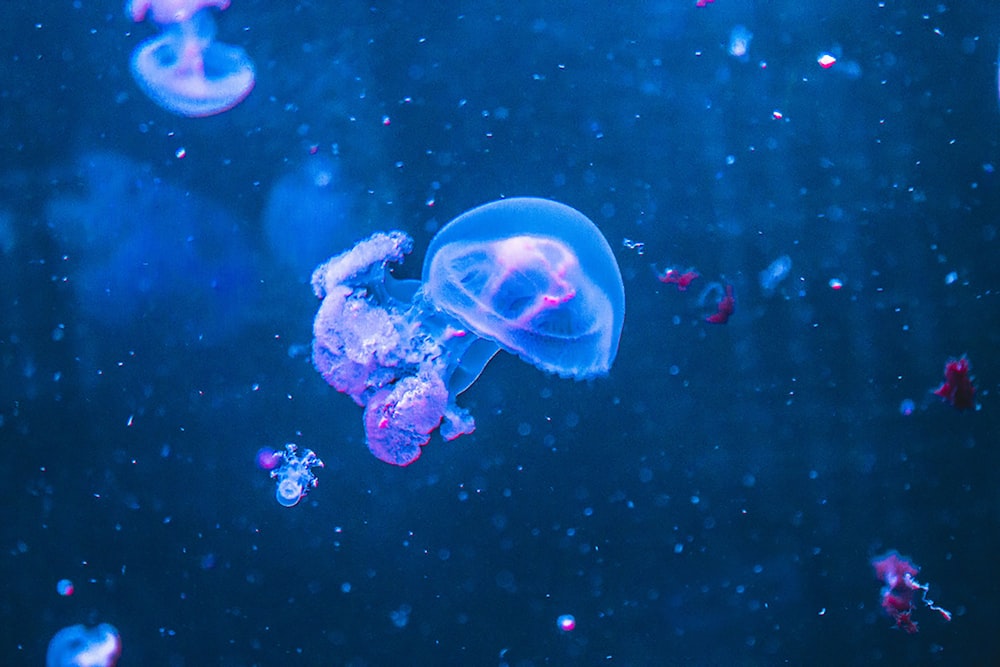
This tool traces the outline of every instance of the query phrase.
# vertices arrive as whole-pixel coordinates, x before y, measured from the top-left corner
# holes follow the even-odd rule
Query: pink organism
[[[141,43],[133,53],[131,67],[133,77],[148,96],[165,109],[188,117],[202,117],[221,113],[239,104],[252,90],[255,80],[254,66],[242,48],[221,43],[215,40],[215,25],[208,8],[227,9],[230,0],[129,0],[125,10],[135,22],[143,21],[147,15],[164,28],[162,33]]]
[[[709,4],[713,3],[715,1],[713,0],[696,0],[696,6],[699,7],[705,7]]]
[[[921,583],[914,578],[920,569],[911,560],[902,557],[897,551],[893,550],[871,560],[876,576],[884,585],[881,591],[881,605],[884,610],[895,622],[897,627],[909,634],[918,633],[918,624],[911,618],[918,602],[922,602],[925,606],[937,612],[947,621],[951,621],[952,613],[934,604],[927,596],[929,586]]]
[[[718,324],[726,324],[729,318],[735,311],[735,301],[732,284],[727,284],[725,288],[725,295],[717,302],[717,311],[705,318],[706,322]]]
[[[655,272],[659,281],[665,284],[672,284],[676,285],[678,291],[686,291],[689,285],[700,276],[693,268],[683,272],[674,268],[668,268],[661,272]]]
[[[976,391],[971,374],[971,364],[965,355],[957,359],[952,358],[947,361],[944,369],[945,381],[933,392],[961,412],[976,407],[975,398]]]

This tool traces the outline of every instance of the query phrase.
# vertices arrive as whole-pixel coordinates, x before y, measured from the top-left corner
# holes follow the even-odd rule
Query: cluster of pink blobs
[[[952,617],[950,612],[936,605],[926,597],[929,587],[914,579],[919,569],[913,562],[893,550],[883,555],[873,559],[872,563],[876,576],[884,585],[881,592],[881,606],[888,615],[894,619],[896,626],[909,634],[918,633],[918,624],[911,618],[918,603],[922,603],[927,607],[939,613],[948,622]]]
[[[135,22],[143,21],[148,15],[164,28],[162,33],[142,43],[133,53],[131,67],[134,78],[146,94],[163,108],[178,114],[191,117],[202,117],[221,113],[239,104],[252,90],[255,80],[253,65],[243,48],[215,41],[215,24],[207,8],[227,9],[231,0],[129,0],[125,9]]]

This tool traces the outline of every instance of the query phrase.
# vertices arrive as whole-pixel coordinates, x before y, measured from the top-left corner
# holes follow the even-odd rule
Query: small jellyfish
[[[769,264],[767,268],[760,272],[759,277],[760,286],[766,294],[771,294],[783,280],[787,277],[791,270],[792,266],[792,261],[788,255],[782,255]]]
[[[255,76],[253,64],[242,48],[215,41],[215,24],[207,8],[227,9],[231,0],[129,0],[126,11],[135,22],[144,21],[148,12],[154,21],[164,26],[162,33],[142,43],[133,53],[131,64],[133,77],[146,94],[161,107],[178,114],[191,117],[203,117],[217,114],[232,108],[245,99],[254,86]]]
[[[732,28],[729,40],[728,53],[732,56],[744,62],[748,60],[749,56],[749,47],[753,37],[753,33],[748,30],[744,25],[737,25]]]
[[[292,443],[287,443],[284,452],[274,452],[270,459],[279,461],[281,465],[271,470],[270,477],[277,480],[276,497],[277,502],[285,507],[292,507],[299,503],[307,494],[311,488],[318,486],[318,481],[310,468],[324,468],[323,463],[311,449],[305,449],[301,457],[297,455],[298,447]],[[261,465],[262,457],[258,452],[258,465]]]
[[[328,383],[363,407],[367,446],[377,458],[403,467],[415,461],[436,428],[447,441],[474,431],[474,418],[454,400],[473,383],[500,348],[546,371],[580,380],[608,373],[617,351],[625,312],[624,290],[618,265],[606,240],[588,218],[566,205],[544,199],[514,198],[482,205],[456,218],[438,232],[428,248],[421,280],[395,281],[386,271],[387,264],[400,262],[412,249],[412,239],[402,232],[377,233],[317,268],[312,277],[314,292],[322,301],[314,323],[313,364]]]
[[[46,667],[114,667],[121,652],[121,642],[117,631],[111,624],[103,623],[93,628],[88,628],[82,624],[66,627],[57,632],[49,642],[46,657]]]

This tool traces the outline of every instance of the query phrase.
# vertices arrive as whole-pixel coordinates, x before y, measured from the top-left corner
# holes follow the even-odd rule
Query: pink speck
[[[280,452],[278,452],[268,447],[264,447],[259,449],[256,455],[256,463],[258,467],[263,470],[272,470],[280,464],[283,458]]]
[[[827,53],[823,53],[817,60],[818,64],[824,69],[830,69],[838,60],[831,54]]]

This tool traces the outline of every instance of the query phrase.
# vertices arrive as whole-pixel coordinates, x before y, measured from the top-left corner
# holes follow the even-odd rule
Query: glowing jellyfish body
[[[314,364],[327,382],[365,407],[364,422],[368,448],[379,459],[399,466],[414,462],[436,428],[447,441],[474,430],[474,418],[455,403],[456,396],[469,387],[498,350],[505,349],[540,368],[564,377],[585,378],[607,373],[617,351],[624,315],[624,291],[618,266],[604,237],[585,216],[565,205],[543,199],[519,198],[490,203],[463,214],[444,227],[432,240],[423,269],[423,281],[396,281],[386,274],[387,264],[401,261],[412,248],[412,240],[402,232],[378,233],[317,268],[311,279],[316,295],[323,300],[314,323]]]
[[[58,631],[49,642],[46,655],[46,667],[114,667],[121,652],[121,642],[117,631],[111,624],[103,623],[90,629],[82,625],[69,626]]]
[[[227,8],[230,0],[130,0],[126,10],[135,22],[144,20],[148,12],[155,21],[164,26],[163,33],[144,42],[134,51],[131,63],[133,77],[145,93],[160,106],[178,114],[191,117],[202,117],[221,113],[239,104],[252,90],[255,80],[253,63],[242,48],[215,41],[215,25],[207,7]]]
[[[271,470],[270,475],[277,483],[275,495],[277,502],[285,507],[292,507],[298,504],[308,493],[310,489],[318,486],[318,481],[310,468],[324,468],[323,463],[312,450],[306,449],[299,457],[297,445],[291,443],[287,443],[284,452],[272,452],[269,458],[263,457],[258,453],[258,466]]]

